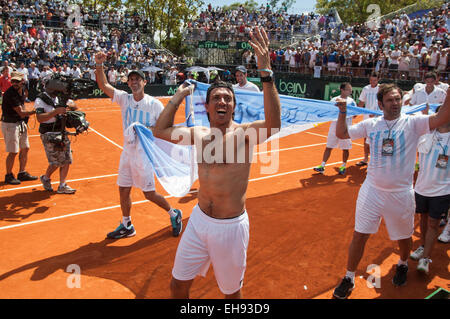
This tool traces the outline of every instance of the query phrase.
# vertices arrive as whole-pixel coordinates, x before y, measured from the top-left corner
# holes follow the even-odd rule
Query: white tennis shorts
[[[154,174],[150,165],[144,168],[133,165],[134,161],[130,157],[126,151],[123,151],[120,158],[119,169],[117,183],[120,187],[135,187],[139,188],[144,192],[155,191],[155,183]]]
[[[341,139],[337,138],[336,133],[336,123],[334,120],[330,125],[329,131],[328,134],[326,147],[328,148],[332,148],[333,149],[338,147],[343,150],[348,150],[352,148],[352,143],[351,139]]]
[[[406,239],[412,236],[414,229],[415,198],[413,189],[400,192],[392,192],[379,190],[368,183],[364,182],[359,192],[356,206],[355,221],[355,231],[365,234],[373,234],[377,232],[382,219],[384,219],[389,236],[391,240],[399,240]]]
[[[247,252],[249,237],[249,223],[248,216],[246,211],[238,217],[227,219],[217,219],[210,217],[201,211],[197,204],[193,210],[179,244],[177,250],[172,274],[175,279],[184,281],[193,279],[198,275],[205,276],[211,263],[213,267],[217,283],[222,293],[227,295],[235,293],[242,288],[243,280],[246,267]]]

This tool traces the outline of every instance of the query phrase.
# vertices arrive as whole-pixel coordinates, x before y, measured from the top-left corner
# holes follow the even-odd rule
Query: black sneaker
[[[342,280],[338,287],[336,287],[333,293],[333,296],[338,299],[347,299],[353,289],[354,289],[355,285],[349,277],[345,276]]]
[[[6,174],[5,177],[5,183],[8,184],[13,185],[17,185],[21,184],[20,180],[19,180],[14,177],[14,174],[10,173],[11,174]]]
[[[18,173],[17,178],[20,181],[30,181],[37,180],[38,178],[37,176],[33,176],[29,174],[29,173],[25,171],[26,172],[22,172]]]
[[[403,286],[405,285],[407,281],[407,277],[408,267],[407,265],[397,265],[396,268],[396,273],[392,281],[394,285],[398,287]]]
[[[131,224],[130,223],[129,227],[125,227],[121,222],[120,224],[114,231],[107,234],[107,238],[112,239],[118,239],[126,237],[131,237],[135,235],[137,233],[136,232],[133,225]]]

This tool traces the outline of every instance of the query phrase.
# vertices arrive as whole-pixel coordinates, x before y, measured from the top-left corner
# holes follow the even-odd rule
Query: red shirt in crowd
[[[6,76],[2,75],[0,78],[0,89],[2,93],[3,94],[10,86],[11,88],[11,83],[10,79],[11,79],[10,75]]]

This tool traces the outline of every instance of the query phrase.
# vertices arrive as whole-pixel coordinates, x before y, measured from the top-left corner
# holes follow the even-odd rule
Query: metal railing
[[[185,40],[190,43],[200,41],[227,41],[231,42],[248,41],[250,37],[248,32],[240,32],[237,30],[234,32],[215,30],[204,31],[200,28],[193,28],[187,30],[185,34]],[[313,30],[313,26],[306,25],[302,26],[295,27],[290,30],[265,30],[272,45],[275,43],[283,43],[290,42],[296,36],[306,36],[310,35]]]

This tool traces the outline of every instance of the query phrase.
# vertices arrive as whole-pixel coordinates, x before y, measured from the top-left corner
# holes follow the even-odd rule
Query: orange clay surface
[[[71,166],[67,183],[78,190],[75,195],[62,195],[45,191],[39,181],[25,182],[18,186],[4,185],[3,180],[6,153],[3,138],[0,144],[1,184],[0,189],[0,298],[170,298],[169,285],[176,248],[180,239],[171,236],[168,214],[145,199],[139,189],[132,190],[132,220],[137,232],[135,237],[118,240],[106,240],[105,235],[117,227],[121,218],[118,189],[116,183],[121,147],[123,141],[120,108],[108,99],[77,100],[77,104],[86,114],[91,126],[90,132],[72,139],[74,162]],[[331,298],[333,290],[345,273],[348,248],[353,234],[355,203],[359,189],[365,177],[366,169],[354,166],[363,156],[362,140],[354,140],[346,176],[336,173],[342,158],[340,149],[333,151],[324,175],[315,174],[311,168],[321,163],[329,125],[324,124],[310,130],[286,137],[268,147],[274,157],[279,163],[277,170],[262,175],[262,167],[267,166],[259,160],[252,166],[246,204],[250,220],[250,238],[246,273],[242,292],[245,298],[304,298]],[[416,270],[417,262],[409,261],[410,268],[407,286],[395,289],[391,282],[399,256],[397,244],[389,239],[383,222],[378,233],[369,239],[364,256],[358,268],[355,289],[349,298],[425,298],[438,287],[449,288],[449,245],[437,243],[433,254],[430,275],[422,276]],[[30,173],[37,176],[44,174],[48,163],[37,131],[38,124],[33,116],[30,120],[30,149],[27,168]],[[198,277],[192,287],[191,298],[223,298],[215,282],[213,269],[211,267],[206,277]],[[184,227],[196,202],[197,182],[193,186],[192,192],[183,198],[170,198],[157,182],[157,191],[166,196],[173,207],[182,209]],[[370,264],[380,265],[381,288],[368,288],[366,280],[371,274],[366,271]],[[73,267],[80,267],[79,287],[74,287]],[[413,249],[419,246],[418,219],[413,237]],[[176,123],[183,122],[183,105],[176,116]],[[52,176],[53,188],[58,187],[58,171]],[[17,175],[18,165],[17,160],[13,171]],[[164,105],[168,98],[162,98]]]

